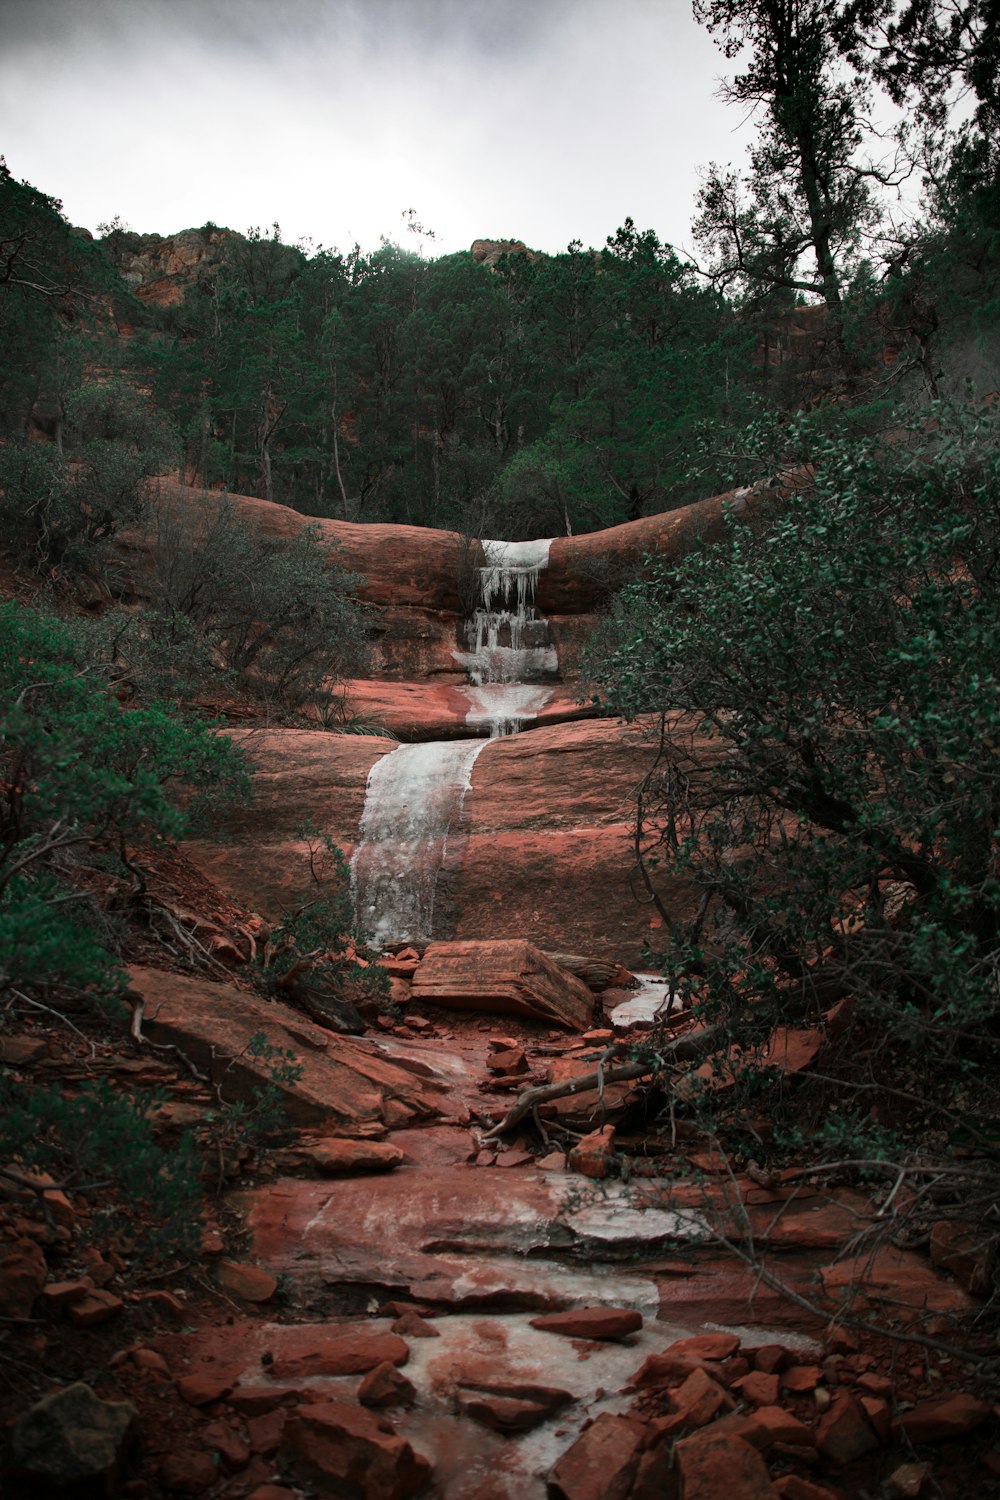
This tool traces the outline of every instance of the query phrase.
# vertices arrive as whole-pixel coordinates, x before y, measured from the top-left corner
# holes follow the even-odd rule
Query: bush
[[[127,711],[119,705],[69,629],[41,613],[0,603],[0,996],[14,987],[62,984],[103,994],[116,986],[115,965],[79,915],[87,910],[87,895],[73,885],[73,872],[98,849],[112,850],[127,867],[129,844],[178,838],[209,804],[245,793],[248,783],[239,753],[206,724],[185,724],[162,702]]]
[[[340,681],[363,672],[367,658],[364,611],[353,595],[361,580],[332,563],[315,527],[304,527],[292,538],[270,538],[241,520],[234,506],[224,502],[192,526],[189,519],[160,513],[154,545],[153,613],[148,634],[190,647],[192,626],[221,672],[254,694],[289,709],[312,703],[321,709]]]
[[[120,1094],[103,1081],[71,1097],[52,1087],[28,1087],[8,1077],[0,1076],[0,1162],[16,1161],[19,1168],[48,1173],[63,1189],[97,1199],[99,1209],[90,1229],[122,1230],[141,1239],[145,1252],[166,1253],[197,1246],[201,1196],[193,1145],[187,1135],[168,1154],[154,1142],[150,1121],[160,1102],[154,1096]],[[152,1221],[148,1227],[135,1223],[139,1213]]]
[[[849,994],[859,1023],[874,1027],[873,1058],[889,1047],[918,1047],[928,1093],[957,1101],[992,1058],[1000,943],[997,843],[1000,815],[1000,569],[1000,419],[990,409],[936,407],[920,428],[891,442],[849,441],[801,424],[786,435],[788,455],[812,464],[813,480],[758,531],[732,518],[725,539],[625,590],[591,664],[609,705],[629,718],[649,712],[660,715],[656,761],[642,789],[638,816],[643,878],[665,917],[672,944],[664,962],[678,988],[749,1037],[777,1021],[800,1019]],[[694,917],[677,920],[668,893],[678,880],[695,889]]]
[[[65,577],[77,573],[105,579],[113,562],[112,543],[122,530],[138,523],[147,510],[147,479],[169,467],[174,460],[169,431],[146,410],[136,392],[115,383],[82,387],[67,403],[68,457],[58,447],[10,439],[0,451],[0,540],[14,555],[53,576]]]

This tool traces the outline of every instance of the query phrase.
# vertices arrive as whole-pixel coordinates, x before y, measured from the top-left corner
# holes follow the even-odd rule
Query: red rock
[[[773,1480],[773,1488],[782,1500],[838,1500],[838,1496],[827,1488],[797,1475],[791,1474]]]
[[[132,1351],[131,1359],[138,1368],[167,1379],[172,1378],[172,1373],[165,1359],[155,1350],[144,1346],[140,1347]]]
[[[196,1495],[204,1493],[214,1485],[218,1477],[217,1469],[210,1455],[203,1452],[180,1452],[169,1453],[161,1462],[161,1478],[165,1489],[171,1494]]]
[[[599,1306],[589,1306],[557,1313],[541,1315],[530,1320],[531,1326],[544,1331],[562,1334],[568,1337],[598,1340],[618,1340],[641,1329],[643,1322],[642,1315],[633,1309]]]
[[[965,1392],[946,1392],[936,1397],[920,1402],[909,1411],[898,1416],[893,1429],[913,1443],[934,1442],[961,1436],[977,1427],[991,1412],[992,1408],[985,1402]]]
[[[142,1297],[142,1304],[173,1320],[178,1321],[186,1314],[185,1304],[177,1297],[165,1290],[155,1290],[144,1293]]]
[[[526,1015],[543,1022],[583,1031],[589,1026],[594,1004],[592,994],[581,981],[552,963],[543,952],[521,939],[429,944],[413,982],[413,1000],[458,1008]]]
[[[564,1171],[567,1166],[567,1159],[564,1151],[554,1150],[536,1159],[535,1166],[542,1171]]]
[[[766,1429],[757,1422],[755,1413],[733,1411],[715,1419],[706,1431],[714,1437],[730,1436],[739,1438],[755,1448],[762,1451],[772,1445],[772,1441]],[[654,1418],[653,1426],[657,1425]]]
[[[272,1274],[257,1266],[223,1260],[217,1263],[215,1276],[218,1284],[226,1291],[243,1301],[254,1303],[263,1303],[271,1300],[277,1289],[277,1280]]]
[[[366,1374],[358,1390],[358,1400],[362,1405],[378,1408],[411,1405],[416,1398],[416,1388],[391,1362],[383,1361]]]
[[[734,1388],[738,1388],[744,1399],[754,1406],[772,1406],[778,1403],[779,1389],[779,1379],[777,1374],[770,1374],[756,1370],[734,1381]]]
[[[874,1253],[845,1258],[821,1268],[819,1275],[824,1294],[832,1302],[849,1308],[859,1296],[871,1299],[885,1298],[898,1316],[904,1308],[912,1309],[911,1319],[915,1322],[923,1318],[923,1309],[944,1313],[972,1310],[975,1304],[969,1294],[952,1280],[941,1275],[922,1255],[887,1245]]]
[[[12,1067],[26,1067],[48,1056],[48,1048],[45,1042],[30,1036],[19,1036],[7,1035],[0,1038],[0,1061]]]
[[[766,1465],[756,1449],[736,1436],[717,1436],[709,1429],[676,1443],[674,1453],[680,1480],[682,1500],[758,1500],[774,1500],[775,1492],[770,1482]]]
[[[703,1369],[699,1368],[692,1372],[679,1388],[673,1391],[671,1398],[672,1409],[683,1418],[684,1425],[691,1427],[703,1427],[719,1414],[731,1411],[735,1403],[730,1395]]]
[[[816,1439],[812,1430],[790,1413],[780,1406],[757,1408],[753,1414],[754,1422],[766,1438],[766,1447],[777,1443],[789,1444],[794,1446],[816,1448]]]
[[[614,1159],[614,1149],[615,1129],[614,1125],[605,1125],[599,1130],[593,1130],[569,1150],[569,1169],[586,1177],[600,1178],[609,1176]]]
[[[44,1254],[39,1245],[32,1240],[24,1238],[0,1251],[0,1317],[15,1321],[27,1320],[31,1315],[32,1309],[46,1282],[47,1266]]]
[[[866,1421],[860,1407],[853,1397],[846,1391],[837,1391],[833,1396],[830,1406],[819,1418],[816,1431],[816,1447],[829,1461],[838,1466],[843,1466],[875,1448],[877,1441]]]
[[[51,1308],[58,1308],[81,1300],[94,1289],[94,1283],[88,1276],[77,1280],[47,1283],[40,1292],[39,1299],[43,1306]]]
[[[222,1421],[216,1421],[205,1426],[200,1433],[201,1441],[211,1454],[218,1454],[225,1467],[232,1471],[244,1468],[250,1459],[250,1449],[248,1443],[232,1428]]]
[[[435,1338],[440,1337],[438,1330],[415,1310],[409,1309],[402,1313],[391,1325],[391,1332],[406,1338]]]
[[[508,1150],[502,1152],[496,1159],[495,1165],[503,1169],[511,1169],[535,1165],[534,1155],[528,1151]]]
[[[631,1385],[641,1388],[653,1386],[679,1385],[696,1369],[703,1367],[703,1362],[692,1356],[676,1355],[668,1350],[660,1354],[648,1356],[631,1378]]]
[[[266,1062],[256,1062],[246,1053],[246,1037],[261,1032],[269,1046],[292,1053],[303,1072],[296,1082],[277,1082],[287,1116],[295,1124],[339,1121],[354,1127],[364,1121],[387,1121],[392,1104],[407,1104],[419,1118],[433,1114],[444,1094],[441,1087],[380,1055],[374,1045],[364,1039],[330,1034],[280,1002],[263,1000],[225,983],[219,984],[172,973],[136,968],[131,971],[131,984],[148,1002],[144,1028],[151,1041],[175,1044],[218,1083],[225,1099],[252,1102],[255,1089],[273,1083]],[[325,743],[365,737],[320,735]]]
[[[296,1500],[296,1492],[284,1486],[270,1483],[266,1483],[257,1487],[247,1496],[247,1500]]]
[[[67,1309],[70,1320],[81,1327],[89,1327],[103,1323],[120,1314],[124,1308],[123,1299],[108,1291],[95,1288],[80,1299],[70,1303]]]
[[[720,1333],[711,1333],[689,1337],[675,1342],[665,1352],[675,1355],[684,1355],[706,1360],[724,1360],[736,1353],[740,1346],[740,1339],[735,1335]]]
[[[835,1323],[830,1325],[824,1343],[825,1353],[830,1354],[849,1354],[857,1352],[859,1346],[857,1337],[852,1331]]]
[[[248,1442],[251,1454],[266,1457],[271,1456],[280,1447],[287,1418],[287,1413],[279,1408],[247,1419]]]
[[[284,1449],[302,1471],[322,1484],[331,1483],[358,1500],[404,1500],[425,1490],[433,1477],[430,1463],[405,1440],[385,1429],[369,1411],[348,1402],[335,1401],[300,1407],[286,1426]]]
[[[758,1370],[768,1374],[778,1373],[783,1369],[788,1360],[788,1352],[782,1345],[765,1345],[753,1350],[754,1367]]]
[[[400,1147],[385,1142],[332,1137],[298,1147],[299,1151],[306,1161],[324,1176],[330,1176],[389,1171],[394,1169],[406,1159]]]
[[[547,1420],[550,1412],[545,1405],[517,1397],[498,1395],[486,1392],[460,1391],[458,1399],[460,1409],[464,1415],[495,1431],[506,1434],[512,1434],[530,1431]]]
[[[529,1070],[527,1059],[523,1049],[518,1048],[507,1051],[492,1052],[487,1063],[490,1072],[497,1075],[509,1077],[525,1075]]]
[[[303,1391],[298,1385],[262,1384],[235,1385],[228,1397],[228,1404],[241,1413],[249,1418],[267,1415],[281,1408],[285,1408],[302,1399]]]
[[[190,1405],[198,1407],[209,1405],[225,1399],[234,1389],[235,1381],[232,1377],[225,1375],[194,1374],[182,1377],[177,1381],[177,1390],[182,1399]]]
[[[883,1398],[890,1398],[893,1394],[894,1389],[893,1382],[888,1377],[867,1371],[859,1375],[855,1381],[857,1389],[871,1395]]]
[[[890,1409],[887,1401],[881,1398],[872,1396],[861,1396],[861,1405],[867,1419],[880,1442],[885,1444],[890,1441],[892,1433],[892,1421]]]
[[[781,1372],[780,1382],[781,1388],[796,1393],[806,1393],[815,1389],[818,1384],[824,1379],[824,1370],[818,1365],[794,1365]]]
[[[548,1477],[548,1492],[552,1500],[626,1500],[637,1472],[645,1435],[645,1427],[634,1419],[605,1412],[600,1414],[559,1459]]]
[[[317,1342],[314,1333],[304,1336],[302,1345],[293,1352],[275,1359],[269,1369],[275,1381],[293,1381],[320,1375],[341,1375],[365,1373],[384,1362],[402,1366],[409,1359],[409,1348],[405,1341],[396,1334],[345,1329],[341,1331],[331,1327],[329,1335],[322,1343]]]

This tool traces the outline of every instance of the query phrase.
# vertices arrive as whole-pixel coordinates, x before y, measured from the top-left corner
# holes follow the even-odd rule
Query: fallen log
[[[484,1139],[497,1138],[510,1132],[529,1114],[542,1105],[556,1099],[603,1088],[606,1084],[654,1076],[673,1063],[699,1061],[717,1049],[723,1039],[731,1039],[731,1034],[726,1026],[720,1024],[700,1031],[689,1032],[664,1045],[651,1050],[648,1057],[606,1068],[603,1061],[592,1072],[556,1083],[533,1086],[522,1093],[502,1120],[484,1135]]]

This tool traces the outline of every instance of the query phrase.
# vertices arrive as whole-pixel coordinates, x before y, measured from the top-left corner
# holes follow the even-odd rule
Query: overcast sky
[[[118,215],[133,229],[166,233],[212,221],[238,230],[279,221],[286,241],[306,237],[330,247],[374,249],[382,235],[414,246],[401,217],[409,207],[436,234],[425,253],[467,248],[476,237],[514,237],[553,253],[575,238],[597,246],[628,216],[679,247],[691,247],[690,225],[700,166],[741,157],[748,133],[736,113],[712,96],[726,65],[710,39],[692,20],[690,0],[0,0],[0,147],[13,174],[62,199],[70,221],[91,228]]]

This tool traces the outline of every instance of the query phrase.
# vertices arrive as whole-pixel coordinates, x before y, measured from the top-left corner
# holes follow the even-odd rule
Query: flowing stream
[[[369,774],[357,848],[350,864],[357,924],[376,947],[395,942],[429,941],[450,925],[440,899],[441,876],[460,865],[462,814],[475,760],[489,740],[516,734],[542,710],[552,696],[558,663],[547,620],[539,615],[534,603],[539,573],[547,566],[550,542],[546,539],[517,543],[483,540],[484,566],[479,569],[479,603],[464,626],[465,648],[452,653],[471,679],[462,690],[470,705],[464,722],[474,738],[401,745],[377,761]]]

